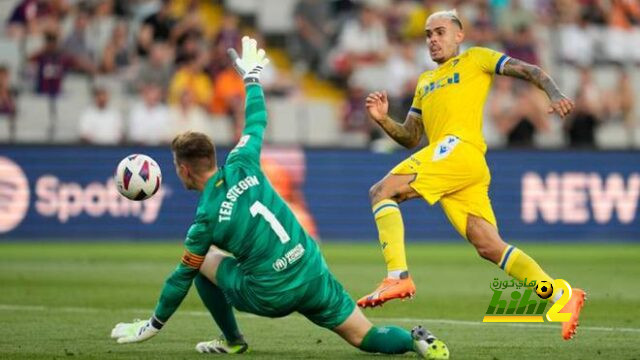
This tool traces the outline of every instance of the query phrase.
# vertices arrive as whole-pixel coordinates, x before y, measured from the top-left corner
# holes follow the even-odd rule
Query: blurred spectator
[[[292,96],[299,88],[299,87],[291,73],[277,68],[274,63],[262,70],[261,81],[265,94],[269,96]]]
[[[94,0],[92,3],[92,20],[91,27],[97,29],[93,32],[97,32],[102,38],[99,44],[102,46],[109,38],[112,34],[114,27],[119,23],[124,22],[127,20],[114,13],[116,8],[116,0]]]
[[[115,27],[111,38],[104,49],[102,57],[101,67],[103,72],[108,73],[113,73],[128,67],[134,62],[135,58],[128,40],[128,27],[126,23],[120,22]]]
[[[348,89],[347,98],[345,99],[342,111],[342,128],[344,132],[360,133],[365,134],[369,143],[378,138],[377,126],[374,126],[367,113],[363,105],[366,97],[366,93],[363,89],[356,86],[350,86]]]
[[[291,34],[290,51],[294,60],[299,62],[298,66],[302,65],[304,68],[319,72],[325,55],[330,48],[330,41],[335,32],[333,23],[331,20],[331,6],[330,2],[323,0],[300,0],[294,10],[295,31]]]
[[[172,73],[172,69],[171,65],[173,56],[172,51],[169,45],[161,42],[157,42],[152,45],[150,49],[150,53],[147,59],[144,59],[140,62],[134,82],[134,91],[140,91],[143,85],[151,83],[159,85],[164,89],[167,89],[171,80]]]
[[[227,54],[227,48],[234,48],[239,51],[240,42],[241,36],[238,27],[238,20],[236,16],[230,15],[224,16],[222,27],[211,44],[207,68],[207,72],[213,80],[213,95],[210,101],[208,109],[212,113],[216,115],[222,115],[231,117],[234,127],[234,139],[239,139],[244,125],[244,94],[245,96],[244,84],[241,77],[235,71]],[[262,81],[264,88],[265,84],[265,77],[264,75],[268,68],[272,68],[274,64],[270,64],[263,72]],[[264,45],[258,38],[259,43]]]
[[[241,35],[238,25],[238,18],[234,15],[228,14],[224,16],[221,28],[210,45],[209,52],[209,56],[207,68],[207,72],[214,80],[217,75],[228,67],[230,63],[227,53],[227,49],[234,48],[238,51],[240,51]]]
[[[198,32],[204,39],[211,39],[220,26],[220,12],[214,1],[188,0],[182,0],[180,1],[173,1],[172,6],[172,13],[176,18],[180,20],[176,26],[175,31],[177,36],[186,32]]]
[[[54,8],[50,0],[20,0],[10,15],[7,22],[7,32],[10,37],[22,37],[31,34],[37,34],[53,28],[56,22]]]
[[[498,27],[505,37],[509,38],[519,29],[524,28],[531,28],[536,20],[535,14],[526,8],[522,6],[523,0],[510,0],[506,2],[509,4],[504,9],[500,17],[496,18],[498,21]]]
[[[137,41],[138,54],[142,56],[146,56],[154,42],[166,42],[175,40],[175,34],[173,34],[173,30],[177,22],[171,15],[171,0],[161,0],[160,8],[158,11],[144,19],[142,26],[138,34]]]
[[[387,61],[385,72],[387,76],[385,88],[388,94],[390,106],[389,112],[393,118],[400,119],[404,119],[412,101],[417,81],[422,71],[417,65],[417,61],[413,44],[408,41],[403,41],[393,44],[393,50]]]
[[[45,42],[42,50],[31,56],[29,60],[36,65],[36,81],[35,88],[37,93],[45,95],[56,96],[60,94],[63,80],[67,70],[72,67],[83,70],[87,72],[93,72],[94,68],[92,64],[72,56],[68,54],[59,47],[58,42],[58,36],[54,33],[45,33]]]
[[[9,125],[9,141],[11,142],[15,141],[16,124],[15,124],[17,112],[16,101],[17,91],[12,87],[9,70],[5,65],[0,65],[0,116],[4,116],[7,118]]]
[[[561,59],[569,63],[579,66],[589,66],[594,62],[595,58],[596,43],[598,35],[598,29],[593,28],[588,21],[588,14],[584,11],[576,20],[559,26],[560,43],[559,50]]]
[[[109,92],[105,87],[97,86],[93,88],[93,103],[81,112],[79,123],[79,132],[82,141],[90,144],[107,145],[114,145],[122,142],[123,132],[123,121],[119,110],[109,106]]]
[[[349,20],[344,26],[339,36],[332,62],[333,69],[339,78],[346,78],[355,70],[362,72],[367,72],[370,68],[381,64],[384,60],[388,50],[388,43],[386,31],[377,9],[367,4],[363,4],[356,19]],[[362,80],[372,77],[368,74],[364,76],[361,76]]]
[[[511,57],[533,64],[538,65],[540,62],[537,54],[536,45],[536,41],[531,30],[531,28],[526,25],[522,25],[516,29],[513,35],[509,40],[505,41],[505,53]]]
[[[607,18],[606,17],[605,2],[601,0],[582,0],[579,4],[579,11],[581,15],[588,23],[593,24],[600,26],[606,25]]]
[[[384,88],[387,77],[385,65],[386,58],[389,53],[389,46],[384,25],[381,20],[381,15],[378,8],[366,2],[361,8],[357,18],[345,24],[339,37],[338,45],[330,59],[336,78],[340,83],[358,87],[366,91],[371,91]]]
[[[613,89],[605,92],[601,96],[604,100],[604,115],[611,120],[619,120],[626,126],[631,129],[634,125],[634,92],[632,82],[628,72],[622,66],[618,68],[618,80]],[[629,135],[632,135],[630,131]]]
[[[608,15],[608,20],[609,26],[606,32],[606,40],[603,44],[603,49],[607,59],[616,63],[622,64],[631,59],[636,61],[640,61],[640,50],[637,49],[640,47],[640,41],[638,38],[639,32],[632,26],[640,23],[640,3],[635,0],[611,0]]]
[[[495,81],[495,85],[488,103],[489,113],[497,128],[507,138],[507,145],[511,147],[532,147],[534,136],[537,131],[548,131],[549,127],[544,100],[537,89],[528,84],[516,83],[510,78],[506,77],[497,77]]]
[[[406,38],[417,40],[424,40],[425,36],[424,30],[426,21],[429,15],[430,14],[436,11],[432,0],[424,0],[419,3],[412,1],[402,1],[403,7],[407,6],[404,23],[401,32]]]
[[[135,2],[131,2],[130,0],[113,0],[113,13],[119,18],[124,18],[130,16],[132,13],[131,9],[132,7],[132,3],[135,4]]]
[[[191,61],[192,58],[200,56],[202,48],[201,49],[202,35],[200,32],[194,31],[189,31],[179,36],[176,42],[175,51],[174,66],[180,66],[187,62]]]
[[[61,48],[68,54],[83,63],[94,63],[96,60],[96,54],[93,49],[91,44],[90,35],[87,30],[91,19],[91,15],[86,5],[78,8],[77,12],[75,16],[73,28],[71,32],[64,41]],[[82,69],[73,69],[77,71]]]
[[[489,5],[485,2],[477,2],[477,12],[474,19],[471,21],[472,31],[466,33],[466,41],[470,42],[472,46],[480,46],[492,48],[497,48],[501,45],[497,44],[498,36],[491,17]]]
[[[169,115],[172,129],[172,136],[173,136],[188,130],[206,133],[209,133],[209,119],[205,111],[195,103],[193,94],[187,89],[180,95],[179,103],[171,106]]]
[[[595,130],[597,126],[602,120],[607,105],[602,100],[602,93],[596,85],[593,80],[592,74],[590,68],[581,68],[579,87],[576,94],[575,101],[576,106],[573,112],[565,122],[565,128],[570,146],[575,147],[595,147]]]
[[[168,100],[170,104],[177,104],[181,95],[185,90],[189,90],[193,96],[196,103],[204,108],[208,107],[212,97],[212,84],[208,76],[203,71],[203,56],[194,55],[190,58],[185,60],[184,64],[175,72],[171,81],[169,89]]]
[[[217,46],[221,46],[226,49],[227,48],[236,48],[240,45],[241,41],[241,33],[239,27],[239,20],[237,16],[230,13],[226,13],[223,18],[221,26],[217,33],[215,37],[214,44]]]
[[[610,98],[617,100],[617,109],[624,124],[630,128],[634,126],[634,106],[635,102],[633,84],[630,76],[628,72],[626,72],[624,68],[619,68],[619,79],[618,84],[616,87],[618,90],[618,94]]]
[[[213,96],[211,100],[209,109],[213,114],[230,116],[233,120],[234,124],[234,138],[239,139],[244,125],[244,98],[245,94],[244,83],[241,77],[235,71],[232,66],[228,66],[227,68],[218,74],[214,80],[213,91]]]
[[[154,84],[147,84],[143,86],[141,93],[142,100],[135,103],[130,112],[128,128],[128,140],[136,144],[153,145],[164,144],[170,142],[171,130],[171,122],[169,116],[169,109],[161,102],[162,96],[162,89],[158,86]]]

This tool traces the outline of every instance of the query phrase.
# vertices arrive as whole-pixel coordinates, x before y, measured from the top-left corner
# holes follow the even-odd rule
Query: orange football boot
[[[375,291],[361,298],[357,301],[357,305],[363,308],[380,306],[387,301],[394,299],[403,299],[409,297],[409,298],[413,297],[416,291],[416,288],[414,283],[410,276],[402,279],[389,278],[385,278],[377,288]]]
[[[571,313],[570,320],[562,323],[562,336],[564,340],[571,340],[576,333],[579,322],[579,316],[582,309],[584,305],[586,298],[586,293],[583,289],[575,288],[572,291],[572,296],[564,307],[560,312],[567,313]]]

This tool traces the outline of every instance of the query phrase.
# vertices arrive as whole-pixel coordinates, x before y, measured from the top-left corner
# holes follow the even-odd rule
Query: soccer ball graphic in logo
[[[131,200],[139,201],[147,199],[154,195],[159,190],[162,180],[162,176],[160,168],[156,162],[148,156],[141,154],[133,154],[124,158],[118,165],[114,179],[118,190],[122,195]]]
[[[551,283],[547,281],[540,281],[536,286],[535,290],[537,295],[541,298],[543,299],[547,299],[552,295],[553,291],[553,287]]]

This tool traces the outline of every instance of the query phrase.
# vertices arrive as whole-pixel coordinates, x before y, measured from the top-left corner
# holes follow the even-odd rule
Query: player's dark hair
[[[206,135],[199,132],[187,131],[174,137],[171,144],[171,148],[178,163],[184,163],[189,165],[197,172],[205,171],[213,169],[216,163],[216,154],[215,147],[211,139]]]

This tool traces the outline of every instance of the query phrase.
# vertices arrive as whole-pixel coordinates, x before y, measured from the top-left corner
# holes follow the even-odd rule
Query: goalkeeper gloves
[[[119,323],[112,329],[111,338],[117,339],[118,344],[143,342],[154,336],[159,332],[163,325],[163,324],[154,317],[148,320],[136,320],[132,323]]]
[[[242,57],[239,57],[235,49],[229,48],[227,52],[231,59],[235,69],[243,78],[245,84],[259,82],[260,74],[264,67],[270,62],[265,56],[265,51],[262,49],[257,50],[257,41],[245,35],[242,39]]]

